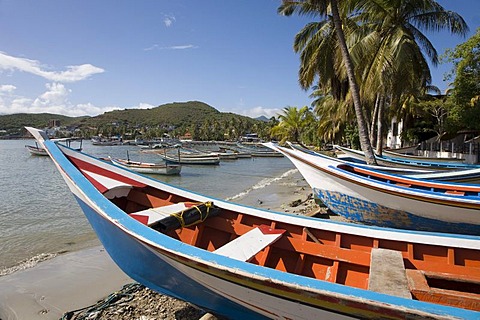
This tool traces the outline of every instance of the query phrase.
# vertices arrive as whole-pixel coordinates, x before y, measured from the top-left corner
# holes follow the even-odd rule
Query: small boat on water
[[[237,144],[236,146],[238,151],[243,153],[247,153],[251,155],[251,157],[283,157],[283,154],[281,153],[267,148],[262,145],[260,145],[246,146],[241,144]]]
[[[26,149],[32,154],[30,155],[41,156],[48,156],[48,154],[43,148],[39,146],[37,142],[35,140],[35,146],[29,145],[25,145]],[[68,146],[68,147],[72,147],[72,142],[78,142],[79,140],[79,146],[75,149],[79,151],[83,150],[82,149],[82,145],[83,141],[81,138],[60,138],[58,139],[53,139],[53,141],[60,142],[61,142]]]
[[[350,220],[385,227],[464,234],[480,235],[480,185],[441,182],[436,180],[418,179],[378,171],[350,163],[339,162],[334,159],[323,157],[297,149],[289,149],[269,143],[268,146],[282,153],[289,158],[312,188],[315,195],[333,212]]]
[[[184,190],[138,174],[50,141],[42,131],[32,128],[27,128],[47,151],[109,254],[121,269],[135,280],[158,292],[187,301],[211,313],[231,319],[347,319],[351,318],[378,319],[474,319],[480,317],[480,237],[397,230],[326,221],[319,219],[279,213],[247,207]]]
[[[183,153],[178,148],[176,154],[171,152],[165,149],[162,151],[155,151],[153,152],[163,159],[166,163],[186,165],[218,165],[220,162],[220,156],[216,154],[198,153]]]
[[[472,164],[464,163],[452,162],[448,162],[442,161],[442,162],[422,160],[420,159],[393,158],[385,155],[376,155],[375,157],[378,164],[385,166],[399,167],[408,168],[425,168],[437,170],[459,170],[480,168],[480,166]],[[342,152],[349,157],[356,159],[360,161],[365,161],[364,152],[336,145],[334,147]]]
[[[40,156],[48,156],[48,153],[42,148],[40,146],[39,148],[37,143],[35,143],[35,146],[29,145],[25,145],[25,146],[30,153],[31,155]]]
[[[129,159],[123,159],[113,158],[109,157],[109,160],[114,164],[128,169],[140,173],[152,174],[167,175],[175,175],[180,174],[181,170],[181,165],[162,163],[153,163],[132,161]]]

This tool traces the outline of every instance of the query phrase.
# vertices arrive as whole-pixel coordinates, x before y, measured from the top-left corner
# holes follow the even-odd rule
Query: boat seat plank
[[[403,258],[401,252],[393,250],[378,248],[372,248],[371,255],[369,285],[368,289],[377,292],[410,299],[412,298],[409,288]]]
[[[130,216],[137,220],[146,225],[151,225],[154,223],[175,213],[180,212],[197,204],[198,203],[185,202],[182,202],[173,204],[144,210],[136,212],[130,214]]]
[[[286,230],[280,229],[273,229],[266,225],[261,225],[236,238],[214,251],[215,253],[242,261],[248,261],[260,251],[280,238]]]

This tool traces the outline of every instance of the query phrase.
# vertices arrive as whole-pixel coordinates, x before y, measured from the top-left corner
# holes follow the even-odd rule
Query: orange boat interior
[[[273,229],[286,231],[276,241],[256,252],[247,262],[266,267],[317,279],[368,290],[372,277],[372,252],[379,248],[394,252],[400,256],[400,263],[386,268],[400,268],[407,280],[407,290],[413,299],[480,311],[480,250],[422,244],[391,240],[372,238],[367,234],[363,236],[311,228],[274,221],[268,219],[235,212],[222,208],[218,215],[209,217],[190,225],[165,232],[171,237],[188,244],[210,251],[214,251],[259,226],[265,225]],[[117,206],[129,214],[153,208],[162,207],[191,200],[148,187],[133,187],[126,196],[111,199]]]

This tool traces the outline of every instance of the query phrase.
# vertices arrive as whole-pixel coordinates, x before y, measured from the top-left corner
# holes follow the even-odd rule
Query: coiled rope
[[[121,303],[127,302],[133,299],[133,293],[134,293],[144,288],[144,286],[140,284],[136,283],[131,283],[123,286],[120,290],[113,293],[104,299],[97,302],[96,304],[72,311],[66,312],[59,320],[79,320],[96,319],[102,312],[102,311]]]

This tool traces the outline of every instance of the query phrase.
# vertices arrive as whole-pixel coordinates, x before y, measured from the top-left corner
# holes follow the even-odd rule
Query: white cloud
[[[50,81],[63,82],[73,82],[86,79],[92,75],[99,73],[103,73],[104,69],[87,64],[66,67],[67,70],[59,72],[55,71],[47,71],[44,66],[41,65],[39,61],[29,59],[10,56],[3,52],[0,52],[0,70],[14,71],[16,70],[33,74],[44,78]]]
[[[0,85],[0,94],[5,93],[10,93],[16,90],[16,87],[13,85]]]
[[[47,113],[60,114],[73,117],[89,115],[94,116],[113,110],[124,109],[114,105],[106,106],[96,106],[91,103],[74,104],[69,101],[69,96],[72,91],[63,84],[54,82],[45,84],[46,91],[33,99],[16,95],[14,93],[15,86],[11,85],[0,85],[0,114],[29,113]],[[153,108],[156,106],[146,103],[141,103],[130,108],[141,109]]]
[[[145,51],[149,51],[157,49],[158,50],[176,50],[195,49],[199,47],[191,44],[185,45],[169,46],[161,47],[157,44],[155,44],[143,50]]]
[[[190,45],[185,45],[173,46],[167,47],[164,49],[176,50],[193,49],[198,48],[197,46],[189,44]]]
[[[244,109],[242,113],[241,114],[252,118],[256,118],[261,116],[265,116],[269,119],[272,117],[276,117],[280,114],[282,113],[282,109],[274,108],[265,108],[260,106],[249,109]]]
[[[48,108],[50,109],[57,108],[61,106],[64,106],[68,104],[68,96],[71,92],[71,90],[66,88],[63,84],[59,83],[47,83],[46,85],[47,91],[45,92],[35,99],[32,105],[33,108],[44,109]]]
[[[253,118],[257,118],[261,116],[264,116],[269,119],[272,117],[278,117],[278,115],[282,113],[282,109],[274,108],[265,108],[260,106],[248,109],[243,106],[235,108],[235,110],[227,110],[223,112],[229,112],[246,116]]]
[[[170,27],[176,20],[176,18],[172,15],[164,15],[164,17],[163,21],[166,27]]]
[[[133,107],[135,109],[149,109],[157,107],[157,106],[152,105],[147,103],[139,103],[138,105]]]

